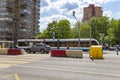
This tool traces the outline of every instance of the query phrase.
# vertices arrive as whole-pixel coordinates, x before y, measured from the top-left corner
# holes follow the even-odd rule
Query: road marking
[[[1,78],[7,79],[9,77],[15,76],[15,79],[18,80],[19,80],[19,78],[17,74],[11,74],[9,75],[4,76]]]
[[[53,68],[55,69],[51,68],[40,67],[36,67],[24,66],[16,65],[16,67],[21,67],[25,68],[38,69],[47,70],[60,71],[68,72],[79,73],[88,74],[101,75],[111,76],[120,77],[120,74],[116,74],[106,73],[99,72],[87,71],[79,71],[73,70],[61,69],[57,69]]]
[[[16,61],[33,61],[38,59],[32,59],[28,58],[30,59],[18,58],[0,58],[0,61],[3,60]]]
[[[27,61],[18,61],[6,60],[0,60],[0,63],[11,63],[18,64],[23,63],[27,63]]]
[[[42,57],[37,55],[31,56],[33,55],[27,55],[23,56],[25,55],[21,55],[19,56],[7,56],[0,58],[0,70],[3,70],[4,68],[8,68],[12,66],[23,64],[31,62],[40,60],[41,59],[46,59],[46,57]]]
[[[8,68],[9,67],[13,65],[11,64],[0,64],[0,68]]]
[[[16,80],[19,80],[19,78],[17,74],[15,74],[15,76]]]

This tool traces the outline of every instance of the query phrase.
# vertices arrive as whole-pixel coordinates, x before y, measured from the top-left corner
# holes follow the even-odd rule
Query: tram
[[[77,39],[19,39],[18,42],[18,46],[19,48],[23,48],[34,45],[34,44],[43,43],[51,46],[51,48],[58,48],[56,47],[62,48],[66,48],[68,46],[71,48],[75,48],[73,49],[78,48],[79,44],[78,46],[79,42],[79,40]],[[80,38],[80,47],[83,48],[87,48],[91,46],[92,45],[99,45],[99,42],[95,39],[86,38],[82,38],[81,40]]]

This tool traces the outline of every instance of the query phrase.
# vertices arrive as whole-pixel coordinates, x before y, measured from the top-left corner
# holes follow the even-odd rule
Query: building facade
[[[84,22],[89,20],[90,19],[94,17],[101,17],[103,12],[101,7],[100,6],[96,6],[93,4],[89,4],[89,6],[88,7],[84,7],[83,12],[83,17],[82,21]]]
[[[40,11],[40,0],[0,0],[0,40],[12,40],[21,39],[34,38],[35,36],[39,31],[39,27]]]

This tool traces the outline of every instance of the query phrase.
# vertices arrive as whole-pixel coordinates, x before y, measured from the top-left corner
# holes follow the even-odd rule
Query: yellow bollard
[[[102,46],[100,45],[94,45],[96,46],[91,46],[90,48],[90,52],[89,57],[93,59],[103,59],[103,55]]]
[[[1,48],[3,48],[1,44],[0,47]]]

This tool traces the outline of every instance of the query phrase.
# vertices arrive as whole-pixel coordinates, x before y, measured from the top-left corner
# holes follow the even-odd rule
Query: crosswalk
[[[9,67],[17,65],[22,64],[28,63],[34,61],[38,61],[38,60],[47,58],[51,55],[47,54],[23,54],[25,55],[20,55],[16,56],[12,55],[13,56],[7,55],[0,55],[0,70],[2,70],[6,68],[10,68]]]

